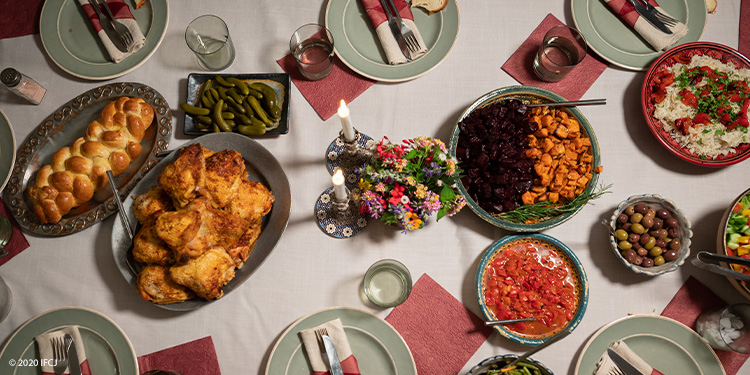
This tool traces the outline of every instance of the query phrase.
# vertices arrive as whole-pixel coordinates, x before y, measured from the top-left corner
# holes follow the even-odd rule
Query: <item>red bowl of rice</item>
[[[650,67],[645,77],[641,92],[643,113],[650,129],[660,143],[679,158],[694,164],[711,167],[722,167],[737,163],[750,157],[750,128],[746,126],[750,101],[750,60],[732,48],[717,43],[705,42],[695,42],[679,45],[662,54]],[[706,105],[712,97],[717,95],[725,108],[711,107]],[[707,87],[708,82],[727,82],[724,88],[712,91]],[[730,116],[722,118],[724,112]]]

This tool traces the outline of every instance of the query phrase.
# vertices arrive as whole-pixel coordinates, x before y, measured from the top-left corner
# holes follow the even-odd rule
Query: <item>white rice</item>
[[[656,105],[654,113],[655,118],[662,121],[665,130],[681,145],[697,155],[712,159],[719,156],[728,155],[735,152],[734,148],[739,145],[750,141],[750,135],[747,128],[738,125],[734,130],[727,130],[723,124],[712,119],[710,125],[696,124],[690,127],[688,135],[683,135],[675,125],[675,120],[685,117],[694,118],[697,113],[696,109],[682,103],[679,94],[681,90],[676,82],[666,88],[667,94],[665,99]],[[694,55],[688,65],[678,63],[666,69],[674,74],[675,78],[682,73],[683,66],[687,69],[695,67],[708,66],[718,72],[729,73],[729,78],[742,80],[750,84],[750,69],[739,69],[733,65],[723,63],[710,57],[701,55]],[[731,104],[735,113],[740,109],[741,102]],[[697,87],[703,86],[705,82],[699,82]],[[691,87],[691,91],[695,94],[695,89]]]

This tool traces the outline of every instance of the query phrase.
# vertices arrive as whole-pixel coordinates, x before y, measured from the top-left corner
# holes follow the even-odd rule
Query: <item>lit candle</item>
[[[343,130],[344,139],[348,142],[353,142],[355,139],[355,135],[353,127],[350,118],[349,119],[350,112],[343,98],[340,103],[340,106],[338,110],[338,114],[340,118]]]
[[[345,180],[343,172],[340,168],[337,168],[332,178],[334,195],[337,200],[347,200],[348,198],[345,186],[344,187]]]

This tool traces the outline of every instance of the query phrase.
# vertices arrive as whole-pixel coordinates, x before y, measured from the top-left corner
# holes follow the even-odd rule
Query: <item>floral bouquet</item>
[[[427,137],[420,137],[403,141],[403,144],[393,144],[385,137],[377,146],[370,163],[359,170],[360,178],[361,202],[360,211],[382,221],[387,224],[397,224],[406,232],[422,228],[430,215],[437,212],[437,220],[457,213],[465,204],[465,199],[455,190],[462,171],[457,167],[455,158],[448,158],[445,144],[440,140]]]

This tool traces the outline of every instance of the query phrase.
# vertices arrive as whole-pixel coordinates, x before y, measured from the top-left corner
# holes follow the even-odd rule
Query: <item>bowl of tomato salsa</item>
[[[524,318],[536,318],[536,320],[494,327],[500,334],[514,342],[526,345],[539,345],[555,334],[569,327],[573,329],[580,323],[587,307],[589,290],[586,274],[578,258],[564,243],[549,235],[538,233],[507,236],[494,243],[484,254],[478,267],[476,278],[476,291],[480,308],[486,320],[498,320]]]

